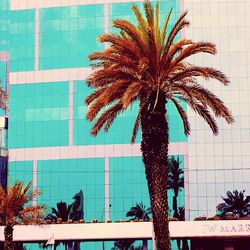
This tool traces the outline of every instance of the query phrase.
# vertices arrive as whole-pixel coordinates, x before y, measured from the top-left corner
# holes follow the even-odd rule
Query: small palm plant
[[[141,203],[136,203],[136,204],[133,208],[132,206],[128,212],[127,211],[126,217],[132,217],[131,221],[132,220],[138,220],[149,221],[150,219],[150,214],[152,213],[151,208],[146,208],[146,206],[142,203],[144,202],[139,202]]]
[[[80,191],[73,196],[74,201],[69,205],[68,206],[66,202],[61,201],[56,204],[57,208],[51,208],[51,213],[49,213],[46,217],[47,220],[52,221],[56,223],[69,222],[74,222],[82,220],[83,221],[84,214],[83,211],[83,193],[81,189]],[[75,242],[69,241],[56,241],[54,247],[55,250],[62,242],[63,246],[64,244],[65,250],[70,249],[79,250],[81,241],[73,241]],[[47,248],[47,244],[42,244],[41,247],[43,248]]]
[[[223,197],[221,198],[225,201],[217,205],[217,209],[221,211],[222,212],[221,217],[225,217],[228,213],[232,213],[240,217],[244,217],[247,210],[248,206],[250,202],[249,196],[245,197],[244,196],[245,190],[241,191],[234,190],[233,192],[229,191],[226,193],[226,197]]]
[[[174,191],[173,202],[172,206],[174,213],[173,215],[175,218],[178,212],[177,205],[177,200],[179,193],[184,187],[184,173],[182,169],[180,168],[181,162],[179,158],[179,156],[176,160],[174,156],[172,156],[169,160],[168,166],[169,164],[168,180],[167,189],[171,189]]]
[[[51,210],[52,213],[50,214],[48,214],[47,219],[49,219],[53,221],[54,222],[67,222],[69,218],[69,210],[67,205],[66,202],[62,202],[62,201],[57,203],[57,209],[52,207]]]
[[[14,185],[5,189],[0,186],[0,224],[5,226],[4,231],[5,240],[4,245],[4,250],[14,250],[13,237],[13,229],[14,225],[19,224],[42,224],[44,221],[44,216],[47,208],[43,205],[28,205],[27,203],[31,201],[36,196],[40,194],[38,191],[29,191],[32,183],[30,182],[25,186],[23,182],[19,181],[15,181]]]
[[[135,5],[131,7],[138,21],[137,26],[126,20],[114,20],[112,26],[122,31],[118,34],[104,34],[99,37],[99,41],[111,45],[100,52],[94,52],[88,58],[94,62],[93,66],[96,70],[90,75],[86,82],[91,87],[96,90],[88,96],[85,101],[88,106],[87,118],[90,122],[97,118],[91,132],[95,137],[101,129],[108,131],[115,118],[135,103],[139,103],[138,113],[132,134],[131,143],[135,142],[136,135],[140,127],[142,131],[142,140],[141,145],[142,157],[145,167],[146,176],[149,192],[157,249],[162,250],[170,250],[170,244],[168,214],[167,183],[168,177],[168,157],[169,135],[169,124],[166,104],[171,101],[175,106],[183,122],[184,133],[190,135],[190,124],[185,110],[182,105],[184,101],[206,121],[215,135],[218,133],[218,127],[212,112],[217,117],[222,117],[229,123],[233,123],[233,117],[221,100],[211,92],[198,83],[199,77],[207,79],[214,79],[226,86],[229,82],[226,76],[218,70],[212,68],[193,65],[186,61],[190,56],[200,53],[216,54],[215,45],[209,42],[196,42],[184,38],[178,41],[175,36],[190,23],[185,19],[187,12],[182,13],[168,34],[167,30],[171,10],[160,27],[159,2],[154,9],[150,1],[144,1],[145,17]]]

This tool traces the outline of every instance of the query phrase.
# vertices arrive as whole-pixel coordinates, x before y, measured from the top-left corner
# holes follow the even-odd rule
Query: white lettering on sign
[[[203,234],[210,233],[239,233],[250,232],[250,223],[240,223],[238,224],[234,224],[230,225],[230,224],[225,225],[211,224],[207,224],[203,225]]]
[[[203,233],[205,233],[210,232],[208,233],[212,232],[215,232],[217,227],[217,225],[203,225]]]
[[[231,226],[229,225],[225,226],[221,226],[221,230],[219,231],[224,232],[250,232],[250,224],[246,223],[242,223],[242,224],[233,225]]]

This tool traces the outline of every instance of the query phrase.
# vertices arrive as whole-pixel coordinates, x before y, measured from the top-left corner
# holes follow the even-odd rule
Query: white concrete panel
[[[90,0],[45,0],[41,1],[33,0],[21,0],[23,1],[17,0],[10,0],[11,6],[11,10],[33,9],[38,8],[36,9],[45,8],[55,7],[70,6],[86,5],[95,4],[113,3],[117,3],[128,2],[127,0],[94,0],[96,1]],[[129,2],[140,2],[144,0],[142,0],[129,0]]]
[[[79,146],[71,146],[49,147],[36,148],[14,149],[9,149],[9,162],[18,161],[43,160],[51,159],[63,159],[86,158],[99,158],[112,157],[141,156],[140,144],[116,144],[112,145],[101,145]],[[179,142],[177,143],[170,143],[169,148],[169,155],[187,155],[187,142]]]
[[[68,81],[81,80],[86,80],[89,75],[93,72],[91,68],[68,68],[64,69],[42,70],[35,71],[19,72],[14,72],[10,73],[10,84],[31,84],[35,83],[52,82]]]
[[[14,241],[23,241],[27,242],[32,241],[46,241],[51,238],[54,240],[99,240],[132,239],[152,239],[152,222],[124,222],[122,223],[107,223],[85,224],[68,224],[46,225],[37,226],[33,225],[26,226],[22,225],[17,225],[14,227],[13,236]],[[189,238],[196,237],[208,238],[215,237],[249,237],[250,228],[248,222],[234,220],[230,221],[209,221],[169,222],[170,236],[174,238],[181,238],[185,237]],[[0,226],[0,241],[4,241],[4,227]]]

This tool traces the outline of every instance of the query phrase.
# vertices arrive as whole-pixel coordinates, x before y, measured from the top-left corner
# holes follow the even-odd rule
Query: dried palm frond
[[[4,225],[8,225],[12,226],[19,223],[32,224],[42,223],[46,210],[46,206],[34,205],[30,205],[26,207],[25,206],[28,202],[32,201],[32,198],[40,194],[37,190],[29,191],[31,187],[32,183],[30,181],[25,187],[23,182],[19,181],[15,181],[12,187],[8,187],[5,191],[0,185],[0,224]]]

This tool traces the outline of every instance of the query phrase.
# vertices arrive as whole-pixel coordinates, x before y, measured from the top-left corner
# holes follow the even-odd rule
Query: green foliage
[[[45,214],[46,210],[46,205],[29,205],[27,204],[40,194],[37,190],[31,191],[30,192],[30,188],[33,182],[30,182],[25,186],[23,182],[19,181],[15,181],[14,185],[4,190],[0,184],[0,224],[5,225],[13,226],[16,224],[42,224]]]
[[[217,209],[221,211],[222,212],[220,216],[222,218],[224,218],[227,214],[231,213],[239,217],[244,217],[247,210],[248,205],[249,207],[250,201],[249,196],[246,197],[244,196],[245,190],[241,191],[234,190],[233,192],[229,191],[226,193],[226,197],[222,197],[222,198],[224,202],[221,203],[217,205]]]
[[[130,220],[138,220],[149,221],[150,219],[150,214],[152,213],[151,208],[147,208],[146,210],[146,206],[142,203],[144,202],[139,202],[141,203],[136,203],[136,204],[133,208],[132,206],[128,212],[127,211],[126,217],[134,217]]]
[[[178,196],[178,191],[181,191],[184,187],[184,172],[181,168],[180,166],[182,162],[180,160],[178,156],[176,160],[174,156],[173,156],[169,159],[168,166],[169,170],[168,177],[168,182],[167,189],[173,189],[174,191]]]

